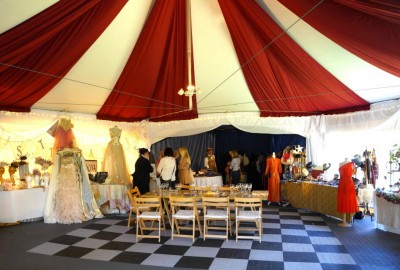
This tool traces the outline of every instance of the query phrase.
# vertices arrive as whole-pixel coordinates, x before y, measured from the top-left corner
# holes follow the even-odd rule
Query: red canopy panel
[[[60,1],[28,20],[0,35],[0,109],[12,111],[30,111],[31,106],[49,92],[68,72],[113,20],[127,2],[127,0],[114,1],[102,0],[87,1],[77,0]]]
[[[139,121],[146,119],[153,121],[163,121],[180,120],[197,118],[196,99],[193,95],[193,109],[188,111],[189,103],[188,97],[178,95],[178,91],[182,88],[186,89],[188,85],[188,65],[186,0],[172,0],[170,1],[156,1],[146,22],[139,38],[126,65],[113,90],[100,110],[97,114],[97,118],[118,121]],[[194,81],[193,59],[191,65],[193,84]]]
[[[343,84],[319,64],[287,35],[282,33],[282,29],[265,13],[255,1],[239,0],[241,1],[218,0],[232,39],[237,55],[241,64],[243,73],[251,93],[260,110],[262,116],[298,116],[356,111],[369,109],[369,103],[361,98]]]
[[[298,16],[301,17],[317,4],[319,5],[302,19],[324,35],[347,50],[373,65],[374,65],[396,76],[400,77],[400,50],[399,46],[400,36],[400,1],[394,0],[326,0],[319,4],[320,0],[277,0]]]

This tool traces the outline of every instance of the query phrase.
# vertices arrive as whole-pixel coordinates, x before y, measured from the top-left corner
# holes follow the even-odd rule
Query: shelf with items
[[[400,146],[396,144],[395,144],[389,152],[389,161],[387,165],[387,167],[390,183],[389,187],[392,188],[393,186],[393,184],[397,184],[399,182],[394,183],[394,174],[396,173],[400,173]]]

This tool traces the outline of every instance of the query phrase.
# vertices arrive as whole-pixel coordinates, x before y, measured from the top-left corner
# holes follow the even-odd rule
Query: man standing
[[[217,168],[216,161],[215,157],[213,153],[213,149],[210,147],[208,147],[207,150],[207,155],[204,159],[204,166],[207,170],[211,170],[212,171],[217,172]]]

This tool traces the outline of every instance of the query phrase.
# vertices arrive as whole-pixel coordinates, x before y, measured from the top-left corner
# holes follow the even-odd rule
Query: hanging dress
[[[353,162],[349,162],[339,167],[340,178],[338,187],[337,204],[337,211],[340,213],[354,213],[358,211],[358,204],[357,200],[355,187],[353,182],[352,177],[354,170],[354,166]]]
[[[124,150],[122,145],[120,142],[120,138],[122,130],[117,127],[109,129],[111,140],[108,144],[104,156],[104,162],[103,171],[108,172],[109,183],[114,184],[131,185],[131,179],[126,162]]]

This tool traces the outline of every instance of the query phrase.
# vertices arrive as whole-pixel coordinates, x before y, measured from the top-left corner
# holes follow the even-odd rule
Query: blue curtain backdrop
[[[227,155],[229,150],[235,150],[246,154],[249,158],[260,155],[266,156],[274,152],[278,153],[284,149],[287,145],[300,145],[306,148],[306,138],[299,135],[293,134],[282,134],[278,135],[249,133],[237,129],[231,126],[222,126],[214,130],[196,135],[168,138],[156,143],[151,146],[151,151],[157,161],[161,150],[168,146],[175,150],[182,146],[187,147],[192,161],[192,169],[195,171],[204,168],[203,160],[206,154],[207,147],[212,147],[217,160],[218,171],[223,174],[226,162],[229,157]]]

